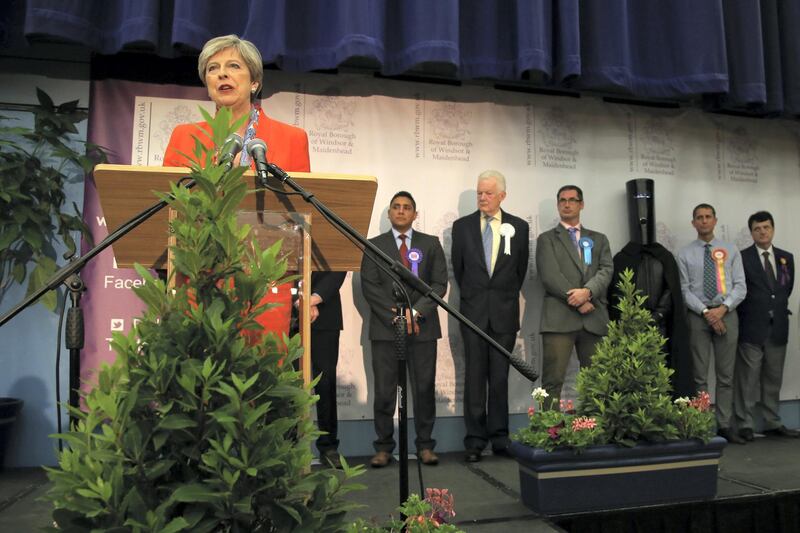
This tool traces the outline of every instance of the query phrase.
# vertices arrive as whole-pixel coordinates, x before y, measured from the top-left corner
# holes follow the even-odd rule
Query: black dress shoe
[[[730,443],[743,445],[746,441],[738,435],[728,428],[724,428],[718,430],[717,434],[726,439]]]
[[[754,439],[754,434],[752,429],[750,428],[744,428],[739,430],[739,436],[743,439],[748,442],[752,442]]]
[[[772,436],[792,438],[796,438],[800,437],[800,433],[796,430],[786,428],[786,427],[782,425],[777,428],[766,430],[764,430],[764,434],[768,436]]]
[[[465,454],[465,458],[466,462],[472,462],[470,463],[480,462],[482,458],[481,451],[474,449],[468,449]]]

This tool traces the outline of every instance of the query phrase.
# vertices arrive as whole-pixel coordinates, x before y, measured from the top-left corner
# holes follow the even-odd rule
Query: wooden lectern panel
[[[115,230],[132,217],[158,201],[153,191],[169,192],[169,185],[188,175],[188,169],[173,167],[152,167],[102,164],[95,167],[94,178],[109,231]],[[312,270],[359,271],[361,261],[361,251],[339,232],[299,195],[286,196],[263,190],[251,192],[242,203],[242,209],[313,213],[311,264]],[[367,235],[377,188],[377,179],[371,176],[313,173],[289,173],[297,182],[362,234]],[[152,268],[165,269],[167,262],[168,226],[168,211],[165,209],[112,245],[118,267],[132,267],[135,262]],[[271,179],[271,185],[287,192],[292,191],[276,179]],[[256,189],[254,172],[248,171],[244,176]]]

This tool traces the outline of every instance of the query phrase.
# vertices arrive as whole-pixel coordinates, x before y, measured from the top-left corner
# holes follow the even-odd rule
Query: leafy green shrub
[[[141,267],[136,268],[146,282],[136,293],[148,306],[137,327],[128,335],[114,334],[112,345],[118,356],[114,364],[101,368],[97,386],[84,396],[86,411],[70,409],[79,420],[63,437],[69,446],[59,455],[59,467],[47,469],[52,486],[47,496],[54,504],[53,516],[61,531],[257,532],[262,531],[334,531],[342,529],[345,512],[352,506],[341,497],[356,486],[343,483],[362,469],[345,466],[343,474],[330,469],[311,470],[311,443],[318,434],[308,413],[315,399],[293,365],[302,353],[299,337],[278,339],[273,335],[261,335],[255,317],[266,308],[258,304],[271,285],[285,282],[286,262],[280,255],[280,242],[264,251],[248,238],[249,228],[236,225],[236,209],[247,191],[240,166],[228,171],[213,164],[214,152],[205,152],[198,141],[196,153],[207,165],[191,169],[197,185],[192,191],[173,185],[170,197],[162,195],[180,215],[173,225],[175,268],[189,280],[173,291]],[[224,108],[213,118],[206,114],[217,150],[235,126]]]
[[[27,294],[37,291],[57,270],[57,252],[54,245],[59,242],[65,245],[69,253],[74,253],[77,245],[71,233],[78,231],[89,237],[88,229],[81,217],[77,206],[73,203],[74,215],[63,210],[66,200],[64,186],[71,181],[80,180],[99,162],[105,161],[105,154],[94,145],[83,143],[93,154],[88,157],[69,146],[76,144],[77,124],[88,118],[86,111],[77,109],[78,101],[72,101],[56,106],[45,92],[37,88],[39,104],[34,111],[34,128],[0,126],[0,298],[11,283],[24,284],[28,279]],[[56,307],[56,292],[50,291],[39,300],[51,310]],[[31,262],[33,266],[28,276],[28,267]],[[0,120],[10,120],[1,116]]]
[[[417,494],[413,494],[396,510],[407,518],[405,520],[391,519],[385,524],[376,524],[360,519],[353,523],[346,529],[347,533],[459,533],[463,531],[455,525],[446,522],[455,516],[453,495],[446,489],[427,488],[424,500]]]
[[[643,306],[645,299],[635,287],[632,270],[627,269],[620,276],[621,297],[617,307],[620,311],[620,320],[610,322],[608,334],[598,345],[590,366],[580,370],[577,379],[578,402],[575,415],[540,409],[546,394],[542,389],[533,390],[533,397],[540,404],[529,411],[530,425],[515,434],[514,439],[528,445],[549,450],[559,447],[573,448],[579,451],[589,445],[610,443],[633,447],[639,441],[660,442],[668,440],[696,438],[708,442],[714,435],[714,418],[709,409],[708,394],[704,393],[693,399],[683,398],[673,401],[670,396],[671,386],[669,380],[672,370],[665,366],[663,347],[666,340],[658,331],[649,312]],[[578,431],[573,429],[578,419]]]

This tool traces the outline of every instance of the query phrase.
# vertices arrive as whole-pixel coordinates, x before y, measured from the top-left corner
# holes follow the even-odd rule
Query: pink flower
[[[529,417],[533,416],[535,412],[535,408],[532,406],[530,407],[529,407],[527,412]]]
[[[448,489],[427,488],[425,500],[429,502],[432,508],[430,519],[439,524],[446,522],[448,518],[453,518],[456,514],[454,510],[454,499],[453,495],[449,493]]]
[[[710,410],[710,394],[706,391],[702,391],[689,402],[689,406],[703,412]]]
[[[565,400],[561,399],[559,403],[559,407],[562,412],[569,412],[574,410],[573,400]]]
[[[596,426],[596,419],[584,416],[573,419],[572,424],[572,431],[579,431],[589,429],[594,429]]]
[[[564,423],[563,421],[557,425],[551,427],[547,430],[549,434],[551,439],[556,440],[559,436],[560,430],[564,427]]]

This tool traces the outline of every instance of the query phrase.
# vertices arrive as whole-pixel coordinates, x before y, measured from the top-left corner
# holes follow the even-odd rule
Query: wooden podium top
[[[177,167],[155,167],[101,164],[95,167],[94,178],[109,231],[115,230],[136,214],[159,201],[152,191],[168,192],[171,184],[188,175],[188,169]],[[276,194],[270,191],[258,191],[248,194],[242,204],[242,209],[311,213],[312,257],[312,270],[359,271],[362,252],[298,195],[288,196]],[[367,235],[378,181],[372,176],[319,173],[289,173],[303,188],[310,192],[363,235]],[[117,266],[131,268],[135,262],[147,267],[166,269],[168,233],[168,210],[165,208],[115,243],[113,247]],[[277,180],[272,180],[273,186],[291,193],[291,190]],[[247,170],[244,178],[255,185],[255,174]]]

